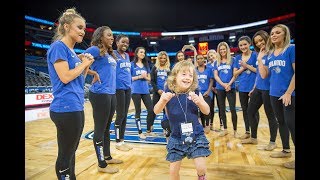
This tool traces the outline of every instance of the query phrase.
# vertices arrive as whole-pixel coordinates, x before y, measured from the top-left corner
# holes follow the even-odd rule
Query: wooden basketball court
[[[295,170],[287,169],[282,166],[283,163],[294,159],[294,156],[290,158],[269,158],[271,152],[262,150],[263,146],[269,144],[269,131],[267,119],[263,107],[260,110],[260,121],[258,131],[258,145],[241,145],[240,140],[233,137],[233,133],[230,113],[227,113],[227,121],[229,134],[224,137],[219,137],[218,132],[212,131],[206,136],[210,142],[210,148],[213,153],[207,159],[207,179],[224,180],[242,179],[246,180],[267,179],[273,179],[290,180],[295,179]],[[87,139],[81,138],[79,146],[76,155],[76,175],[78,180],[133,179],[143,179],[162,180],[169,179],[169,162],[165,160],[166,154],[166,149],[165,145],[129,143],[133,150],[126,152],[120,151],[115,148],[115,142],[111,140],[111,153],[114,158],[123,160],[124,164],[110,165],[119,168],[119,172],[113,175],[97,172],[97,160],[92,141]],[[39,180],[45,180],[56,179],[55,168],[55,164],[57,153],[56,127],[49,118],[25,122],[25,175],[26,179]],[[197,179],[197,175],[193,161],[186,158],[182,161],[180,176],[182,180]],[[93,120],[90,102],[85,102],[85,124],[83,134],[93,130]],[[245,132],[242,111],[238,113],[238,133],[241,135]],[[282,147],[279,132],[276,141],[278,148],[273,151],[281,151]],[[216,112],[214,122],[214,127],[218,129],[219,121]],[[291,150],[295,156],[295,148],[290,138]],[[134,107],[132,101],[128,112],[134,112]],[[237,101],[237,108],[241,104]]]

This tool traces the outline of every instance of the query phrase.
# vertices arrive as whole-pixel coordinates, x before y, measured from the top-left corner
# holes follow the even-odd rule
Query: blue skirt
[[[183,144],[183,140],[171,137],[171,135],[167,144],[166,148],[168,152],[166,159],[167,161],[174,162],[182,160],[186,155],[188,159],[193,159],[199,157],[207,157],[212,153],[209,148],[209,142],[204,134],[200,135],[198,135],[195,142],[189,145],[185,144]]]

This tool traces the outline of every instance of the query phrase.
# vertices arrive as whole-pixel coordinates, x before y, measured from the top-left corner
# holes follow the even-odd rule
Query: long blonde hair
[[[282,29],[283,30],[285,34],[284,39],[283,48],[282,52],[284,52],[290,45],[290,31],[288,27],[286,25],[282,24],[278,24],[276,25],[271,29],[268,40],[267,39],[266,49],[269,55],[273,53],[275,49],[275,45],[271,42],[271,32],[274,28],[278,28],[277,27]]]
[[[193,62],[185,61],[181,61],[176,63],[169,76],[168,77],[167,82],[168,88],[176,93],[177,93],[177,89],[178,90],[176,86],[176,78],[177,74],[181,71],[183,72],[190,71],[190,68],[192,68],[193,72],[193,81],[191,85],[187,91],[186,93],[193,91],[195,91],[198,87],[198,78],[197,73],[195,69],[195,66],[191,63]]]
[[[227,51],[227,60],[226,64],[230,65],[232,63],[231,52],[230,54],[230,49],[229,45],[225,42],[220,42],[217,47],[217,53],[218,51],[217,56],[217,65],[218,67],[221,63],[222,58],[220,54],[220,48],[221,46],[225,46]]]
[[[157,68],[155,69],[159,69],[160,67],[160,57],[164,55],[165,55],[167,60],[164,66],[164,68],[166,71],[170,71],[170,60],[168,55],[166,51],[161,51],[157,54],[156,61],[156,62],[154,66]]]

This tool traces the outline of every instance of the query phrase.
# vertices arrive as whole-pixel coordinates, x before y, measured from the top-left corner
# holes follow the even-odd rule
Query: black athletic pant
[[[107,157],[111,157],[110,152],[110,125],[112,121],[113,116],[115,112],[116,102],[116,95],[108,94],[102,94],[94,93],[90,91],[89,94],[89,99],[91,103],[93,112],[94,126],[94,130],[93,143],[95,148],[98,161],[100,167],[104,168],[107,164],[104,158]]]
[[[231,89],[230,91],[221,90],[217,90],[217,95],[219,106],[221,109],[221,118],[223,123],[224,129],[227,129],[226,111],[226,98],[227,98],[229,105],[229,106],[231,113],[233,128],[236,132],[237,128],[237,116],[235,107],[236,101],[236,91],[235,89]]]
[[[283,149],[290,149],[289,140],[290,133],[291,133],[291,137],[294,144],[295,146],[295,97],[291,97],[291,105],[285,106],[282,102],[282,100],[277,100],[280,98],[278,97],[270,96],[270,97],[272,108],[277,119],[279,124],[279,130],[280,136],[282,141]]]
[[[81,135],[83,130],[84,124],[84,111],[69,112],[57,113],[50,110],[50,118],[54,123],[56,127],[57,131],[58,155],[56,162],[55,168],[57,177],[59,180],[64,179],[69,177],[70,180],[76,180],[75,173],[75,153],[78,147]]]
[[[278,123],[273,112],[273,111],[270,100],[269,90],[260,90],[256,88],[255,88],[250,97],[250,99],[247,112],[248,112],[248,118],[250,123],[251,131],[251,137],[253,138],[257,138],[257,131],[259,122],[259,118],[258,120],[255,115],[259,110],[263,103],[264,107],[265,113],[267,117],[269,125],[270,137],[270,142],[275,142],[277,134],[278,128]]]
[[[164,118],[161,122],[161,126],[165,131],[165,136],[168,137],[170,136],[171,131],[168,118],[167,117],[165,114],[166,112],[164,107],[163,112],[163,118]],[[156,92],[153,92],[153,99],[152,97],[153,104],[153,108],[155,105],[160,99],[161,95]],[[156,116],[157,115],[153,113],[154,117],[153,118],[154,120]]]
[[[116,137],[116,142],[119,142],[124,139],[124,135],[126,127],[127,116],[131,98],[131,89],[124,90],[120,89],[117,89],[116,92],[116,103],[117,101],[116,110],[115,131]]]
[[[202,125],[205,129],[206,126],[209,126],[211,114],[211,112],[207,115],[203,114],[200,110],[200,117]],[[206,103],[210,106],[211,100],[210,96],[206,96],[206,97],[203,96],[204,99]]]
[[[154,122],[154,116],[153,107],[151,99],[150,94],[132,94],[132,99],[134,103],[135,109],[135,119],[139,119],[140,121],[141,107],[141,98],[147,110],[147,131],[151,132],[151,126],[153,126]]]
[[[242,110],[244,122],[245,124],[246,133],[250,133],[250,122],[248,116],[248,112],[247,108],[248,110],[249,98],[249,92],[239,92],[239,97]],[[257,111],[255,115],[256,120],[258,123],[259,119],[259,112]]]
[[[211,112],[210,116],[211,114],[210,121],[210,125],[214,124],[213,123],[214,117],[215,111],[214,113],[215,103],[215,97],[217,96],[215,92],[213,92],[213,94],[210,104],[210,114]],[[223,126],[221,118],[221,108],[219,108],[219,105],[218,98],[216,98],[217,102],[218,109],[218,113],[220,125],[220,127]]]

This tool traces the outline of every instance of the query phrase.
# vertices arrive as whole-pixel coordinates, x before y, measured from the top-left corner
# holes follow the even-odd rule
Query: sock
[[[269,144],[275,145],[277,143],[270,141]]]
[[[198,174],[198,180],[206,180],[206,178],[205,174],[200,176]]]

